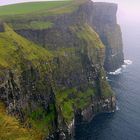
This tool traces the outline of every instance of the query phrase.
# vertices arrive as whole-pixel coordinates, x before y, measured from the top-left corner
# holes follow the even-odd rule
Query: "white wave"
[[[118,75],[122,73],[122,68],[119,68],[113,72],[109,72],[110,75]]]
[[[132,64],[133,62],[130,60],[124,60],[124,64],[119,68],[113,72],[109,72],[110,75],[118,75],[122,73],[123,71],[123,69],[127,68],[127,66]]]
[[[116,111],[119,111],[120,109],[117,105],[116,107]]]
[[[131,65],[133,62],[134,61],[128,60],[124,60],[124,64],[127,65]]]
[[[126,65],[122,65],[122,68],[126,68],[128,66]]]

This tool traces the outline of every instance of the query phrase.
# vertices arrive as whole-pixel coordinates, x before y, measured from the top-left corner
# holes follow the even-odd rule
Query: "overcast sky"
[[[111,2],[118,3],[119,10],[118,11],[118,16],[119,20],[123,22],[127,20],[131,21],[132,22],[139,22],[140,24],[140,0],[93,0],[98,2],[102,1],[105,2]]]

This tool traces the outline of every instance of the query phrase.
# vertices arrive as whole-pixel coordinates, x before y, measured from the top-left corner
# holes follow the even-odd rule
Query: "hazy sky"
[[[113,2],[118,3],[119,7],[118,14],[119,20],[121,17],[121,21],[126,20],[132,20],[132,21],[134,20],[140,22],[140,0],[94,0],[92,1],[102,2],[100,1],[105,2]],[[2,5],[14,3],[24,2],[35,1],[40,1],[38,0],[0,0],[0,5]],[[48,0],[40,0],[42,1],[46,1]],[[53,1],[54,0],[50,0],[48,1]]]
[[[113,2],[118,3],[118,8],[119,6],[118,13],[118,17],[120,21],[125,23],[124,21],[130,20],[128,21],[131,22],[139,22],[140,24],[140,0],[95,0],[93,1],[102,2],[100,1],[107,2]]]

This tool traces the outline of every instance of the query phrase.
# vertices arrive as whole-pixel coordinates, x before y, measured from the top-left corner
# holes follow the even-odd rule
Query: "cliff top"
[[[75,10],[80,5],[87,2],[92,1],[90,0],[66,0],[64,1],[55,1],[37,2],[29,2],[14,4],[4,6],[0,6],[0,17],[6,19],[11,17],[12,18],[23,16],[35,16],[39,15],[44,16],[48,16],[58,14],[69,13]],[[94,5],[102,8],[107,7],[115,9],[113,8],[115,7],[117,11],[117,4],[112,3],[98,2],[94,2]]]
[[[102,2],[95,2],[93,3],[95,7],[102,11],[105,10],[109,12],[110,11],[112,11],[117,12],[118,6],[118,4],[116,3]]]
[[[58,14],[70,12],[74,10],[77,6],[77,5],[82,4],[82,3],[88,1],[86,0],[66,0],[62,1],[54,1],[38,2],[31,2],[21,3],[9,5],[4,6],[0,6],[0,17],[8,16],[9,18],[9,16],[26,15],[30,14],[32,15],[33,13],[40,14],[44,13],[46,15]]]

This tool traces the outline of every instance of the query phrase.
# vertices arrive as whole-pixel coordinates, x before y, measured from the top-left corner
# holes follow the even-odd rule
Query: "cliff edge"
[[[75,127],[83,122],[90,122],[95,115],[101,113],[114,111],[116,107],[116,101],[115,96],[106,78],[106,71],[112,71],[121,66],[123,62],[123,56],[121,32],[116,20],[117,5],[105,3],[95,3],[89,0],[85,0],[81,1],[77,0],[76,1],[58,2],[23,3],[16,6],[21,7],[13,11],[13,6],[0,7],[1,12],[0,17],[1,21],[0,25],[0,100],[3,104],[0,104],[0,110],[6,110],[1,112],[0,115],[4,123],[8,122],[3,117],[13,117],[17,123],[15,123],[15,127],[12,126],[12,122],[8,123],[8,127],[15,128],[24,126],[26,139],[50,139],[48,140],[55,139],[72,139],[75,135]],[[6,133],[7,127],[3,127],[3,133],[0,135],[3,139],[9,137]],[[24,136],[16,135],[16,130],[10,133],[13,138],[20,138]],[[37,6],[38,10],[30,9],[27,8],[30,4]],[[14,15],[10,12],[4,11],[7,9],[12,10]],[[26,9],[26,12],[23,12],[22,7]]]
[[[93,18],[92,23],[93,27],[100,36],[100,37],[102,41],[106,47],[106,56],[105,60],[104,67],[107,71],[113,71],[121,67],[121,66],[124,62],[123,47],[122,39],[122,35],[120,27],[117,23],[116,13],[117,11],[117,4],[107,3],[94,3],[93,6]]]

